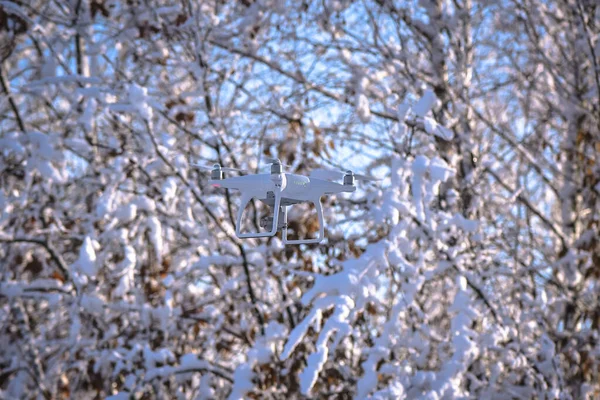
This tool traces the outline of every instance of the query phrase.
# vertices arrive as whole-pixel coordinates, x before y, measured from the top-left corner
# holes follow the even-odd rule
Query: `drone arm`
[[[344,185],[334,182],[324,180],[316,178],[311,178],[311,185],[314,191],[313,194],[319,193],[321,195],[335,194],[339,193],[348,192],[353,192],[356,190],[356,186],[352,185]]]
[[[318,196],[312,200],[312,201],[316,208],[319,222],[319,233],[317,237],[312,239],[306,239],[288,240],[287,235],[287,228],[284,228],[282,234],[284,244],[311,244],[320,243],[324,238],[324,220],[322,206],[320,199],[320,196]],[[287,210],[286,212],[286,219],[287,217]]]
[[[247,181],[243,179],[245,177],[230,177],[232,178],[227,178],[215,180],[209,180],[209,183],[213,185],[214,187],[218,187],[228,189],[235,189],[239,190],[243,189],[248,185]]]
[[[247,193],[242,195],[241,199],[241,203],[237,214],[236,231],[236,235],[241,238],[241,235],[240,230],[243,213],[247,205],[251,200],[254,196],[251,194]]]

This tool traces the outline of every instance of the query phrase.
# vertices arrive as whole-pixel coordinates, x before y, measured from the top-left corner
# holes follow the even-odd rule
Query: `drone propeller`
[[[245,170],[236,168],[224,167],[222,167],[218,164],[214,164],[213,166],[196,164],[191,164],[191,165],[199,168],[204,170],[211,171],[217,169],[219,169],[224,172],[237,172],[246,173],[249,171]]]
[[[381,179],[366,175],[356,174],[351,171],[330,170],[326,169],[316,169],[311,171],[310,176],[319,179],[330,180],[330,179],[334,180],[341,179],[345,176],[350,173],[353,175],[356,180],[367,181],[380,181]]]
[[[264,166],[274,164],[279,164],[283,166],[284,167],[289,168],[292,166],[285,164],[281,163],[280,159],[274,158],[267,158],[264,160],[268,163],[264,164],[261,164],[261,166]]]

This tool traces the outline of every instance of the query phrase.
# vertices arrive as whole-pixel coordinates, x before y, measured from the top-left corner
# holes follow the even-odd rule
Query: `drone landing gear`
[[[310,244],[319,243],[323,240],[324,236],[324,222],[323,217],[322,206],[319,198],[311,202],[315,205],[319,221],[319,232],[317,238],[307,239],[302,239],[292,240],[288,239],[287,218],[287,206],[282,206],[283,211],[283,215],[284,227],[282,230],[282,238],[283,244]]]
[[[273,216],[265,217],[260,220],[260,227],[271,230],[264,232],[259,232],[243,233],[239,231],[242,224],[242,219],[243,213],[249,202],[254,198],[261,198],[260,195],[255,195],[247,194],[242,197],[240,208],[237,215],[236,234],[239,238],[255,238],[276,236],[277,231],[281,230],[283,244],[309,244],[320,243],[324,237],[324,224],[322,206],[319,197],[311,201],[315,206],[319,222],[319,232],[317,237],[309,239],[300,239],[292,240],[288,239],[287,209],[289,205],[299,203],[297,201],[286,199],[282,202],[282,197],[280,193],[275,193],[269,192],[263,201],[272,207],[273,211]]]
[[[251,238],[268,237],[276,235],[279,228],[279,217],[280,213],[275,213],[273,218],[270,231],[266,232],[240,233],[240,229],[242,224],[242,219],[243,213],[246,207],[251,200],[255,197],[259,198],[260,197],[253,194],[247,194],[242,196],[240,207],[237,217],[236,234],[238,238]],[[281,199],[281,194],[279,193],[275,195],[274,204],[274,209],[276,210],[280,209]],[[262,227],[262,220],[261,225]]]

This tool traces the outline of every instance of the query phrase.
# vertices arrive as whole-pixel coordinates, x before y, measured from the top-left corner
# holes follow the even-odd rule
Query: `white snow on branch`
[[[242,400],[247,392],[251,390],[254,386],[252,379],[254,375],[251,365],[247,363],[243,363],[236,368],[234,372],[233,379],[233,383],[232,390],[229,396],[228,395],[228,400]]]
[[[128,97],[129,102],[134,109],[138,112],[141,117],[147,121],[151,120],[153,115],[153,111],[149,104],[148,92],[147,88],[139,86],[135,82],[129,86]]]
[[[467,396],[469,392],[464,392],[460,384],[463,380],[463,375],[467,373],[468,367],[474,359],[478,357],[479,353],[479,349],[477,343],[475,342],[476,332],[471,329],[472,321],[479,317],[479,312],[471,306],[471,299],[468,292],[467,281],[463,275],[456,278],[456,284],[459,289],[456,294],[449,311],[456,313],[451,322],[451,341],[454,351],[450,360],[443,365],[440,371],[435,374],[435,378],[431,385],[433,391],[441,398],[447,397],[454,398]]]
[[[313,287],[302,298],[302,303],[307,305],[313,302],[311,312],[296,327],[290,334],[280,358],[284,360],[290,357],[297,345],[303,340],[309,327],[314,324],[319,327],[323,311],[334,306],[334,311],[324,324],[316,343],[316,351],[308,357],[307,365],[300,375],[302,393],[308,396],[318,377],[330,351],[334,351],[342,340],[351,332],[350,315],[363,308],[370,297],[367,282],[361,282],[367,278],[370,269],[377,265],[388,265],[386,254],[387,247],[385,243],[375,243],[368,246],[366,250],[359,259],[345,261],[341,272],[329,276],[317,275]],[[327,346],[333,332],[337,332],[331,345]]]
[[[314,307],[309,314],[309,315],[304,318],[292,331],[289,336],[288,340],[280,357],[281,360],[285,360],[290,357],[292,353],[299,343],[301,342],[309,328],[316,320],[320,320],[321,316],[321,309]]]
[[[413,175],[412,179],[413,197],[413,204],[416,211],[416,216],[421,220],[425,220],[425,214],[423,200],[423,191],[425,175],[427,172],[429,164],[429,160],[424,155],[419,155],[414,159],[412,166]]]
[[[151,216],[153,217],[148,218],[147,224],[149,228],[149,237],[152,244],[154,252],[159,263],[162,259],[163,249],[162,226],[159,220],[156,216]]]
[[[96,258],[96,254],[92,240],[89,236],[86,236],[82,245],[80,248],[78,261],[76,261],[74,265],[77,271],[82,273],[88,277],[95,277],[97,273]]]
[[[356,105],[356,111],[358,116],[363,123],[368,123],[371,118],[371,113],[369,105],[369,101],[366,95],[362,93],[357,94]]]
[[[340,296],[335,299],[335,308],[334,312],[327,320],[320,334],[316,343],[316,352],[310,355],[307,361],[307,365],[300,375],[300,383],[301,391],[304,395],[309,396],[310,392],[316,381],[326,361],[330,351],[334,352],[342,339],[350,333],[351,329],[350,325],[347,320],[354,303],[348,296]],[[328,340],[335,330],[337,332],[336,336],[332,344],[328,348]]]
[[[453,140],[454,134],[451,130],[436,122],[433,118],[429,117],[424,117],[424,126],[427,133],[432,134],[441,138],[447,141]]]
[[[366,94],[366,90],[368,86],[369,80],[364,75],[357,80],[356,89],[355,87],[356,95],[356,112],[360,119],[364,123],[368,123],[371,118],[371,114],[369,102],[368,98]]]
[[[423,118],[433,107],[436,101],[436,97],[432,90],[426,90],[424,94],[421,98],[412,108],[412,109],[416,116]]]
[[[477,231],[479,225],[477,221],[475,221],[464,218],[464,216],[459,213],[456,213],[449,222],[454,225],[466,232],[473,233]]]
[[[119,282],[117,286],[113,291],[113,296],[122,297],[128,293],[134,286],[134,279],[136,263],[137,259],[135,250],[132,246],[126,245],[124,251],[124,260],[120,263],[119,268],[121,276]]]
[[[29,144],[31,154],[27,161],[27,166],[28,170],[35,170],[46,179],[52,182],[63,183],[66,181],[66,174],[64,170],[57,168],[54,164],[63,158],[60,152],[55,149],[55,143],[50,135],[35,131],[27,133],[26,140]]]
[[[404,121],[408,113],[411,109],[411,107],[408,103],[404,102],[403,102],[398,106],[397,111],[397,116],[399,121],[402,122]]]
[[[412,304],[415,297],[421,288],[425,281],[424,277],[415,269],[409,277],[409,282],[402,286],[403,296],[397,299],[394,305],[389,319],[385,324],[382,332],[371,348],[367,350],[368,357],[362,364],[364,373],[357,384],[357,399],[367,398],[370,392],[376,388],[378,383],[378,378],[377,369],[380,361],[388,356],[390,347],[397,341],[403,339],[397,336],[398,323],[401,314],[405,312]]]

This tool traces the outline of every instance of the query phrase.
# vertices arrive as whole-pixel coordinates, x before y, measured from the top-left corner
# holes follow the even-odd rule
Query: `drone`
[[[214,187],[229,189],[238,189],[241,193],[241,202],[237,217],[235,234],[239,239],[270,237],[274,236],[281,230],[283,244],[311,244],[320,243],[324,238],[324,222],[321,196],[347,192],[354,192],[356,188],[356,180],[375,181],[379,179],[363,175],[355,174],[349,170],[344,172],[321,169],[313,170],[309,176],[283,172],[283,165],[279,159],[270,159],[270,173],[254,174],[224,178],[224,172],[247,172],[240,169],[223,167],[219,164],[215,164],[211,167],[194,165],[211,171],[209,183]],[[316,209],[319,222],[319,234],[314,238],[292,240],[288,238],[287,207],[304,202],[313,203]],[[261,218],[259,226],[268,231],[262,232],[241,232],[243,212],[248,204],[254,197],[269,206],[273,211],[273,215]],[[327,179],[338,179],[342,177],[342,183],[333,182]]]

